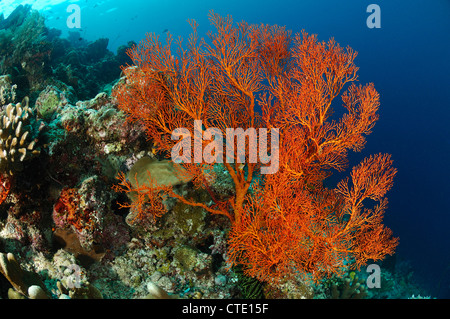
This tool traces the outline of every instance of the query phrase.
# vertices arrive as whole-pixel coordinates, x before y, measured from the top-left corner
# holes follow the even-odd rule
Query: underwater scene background
[[[450,94],[450,2],[445,0],[425,1],[367,1],[355,0],[265,1],[142,1],[136,0],[2,1],[0,5],[0,68],[2,149],[7,151],[0,162],[2,199],[0,207],[1,298],[193,298],[365,298],[450,298],[450,203],[450,169]],[[126,190],[131,185],[117,179],[119,172],[145,179],[147,171],[176,188],[178,192],[202,202],[214,202],[212,193],[224,202],[235,191],[225,170],[217,171],[213,189],[200,190],[176,175],[174,168],[155,147],[142,123],[127,120],[127,114],[118,108],[113,92],[120,84],[121,66],[134,64],[126,52],[152,32],[164,42],[168,34],[187,41],[192,30],[187,19],[196,19],[199,38],[215,29],[207,18],[211,10],[222,16],[231,15],[234,22],[284,26],[294,34],[303,30],[326,42],[332,37],[345,49],[348,45],[359,54],[355,59],[359,84],[372,83],[380,95],[379,117],[361,152],[348,151],[348,169],[325,179],[325,186],[333,188],[363,159],[373,154],[389,153],[397,172],[387,196],[389,200],[383,222],[400,240],[394,254],[378,261],[381,271],[381,288],[368,288],[366,266],[314,282],[301,279],[264,284],[248,276],[238,267],[228,268],[227,238],[230,225],[226,218],[173,199],[167,200],[168,212],[154,220],[126,204],[142,197]],[[370,4],[378,4],[380,27],[369,27]]]

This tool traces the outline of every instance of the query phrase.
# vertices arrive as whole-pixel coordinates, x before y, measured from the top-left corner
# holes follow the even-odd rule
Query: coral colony
[[[89,42],[73,32],[63,39],[59,30],[47,28],[43,17],[29,6],[20,6],[6,19],[0,19],[0,93],[2,108],[0,112],[0,260],[1,298],[154,298],[161,299],[238,298],[400,298],[418,294],[408,267],[391,261],[372,274],[366,272],[367,264],[379,264],[394,252],[399,240],[382,223],[387,204],[386,193],[391,189],[396,172],[389,154],[375,154],[365,159],[334,187],[326,186],[325,180],[335,172],[345,171],[349,150],[360,151],[378,118],[379,96],[373,84],[357,84],[356,52],[333,41],[323,42],[305,32],[294,34],[280,26],[240,24],[211,12],[209,17],[215,31],[200,39],[195,21],[189,22],[194,31],[183,47],[167,31],[165,45],[152,33],[138,44],[130,42],[113,53],[107,50],[108,38]],[[331,119],[333,101],[341,97],[345,111],[340,119]],[[382,283],[373,290],[372,282]]]
[[[228,261],[234,265],[242,265],[245,274],[264,282],[304,276],[316,281],[334,274],[343,275],[346,263],[359,267],[369,260],[376,261],[393,252],[398,242],[381,223],[387,202],[384,196],[391,187],[396,170],[391,167],[390,155],[378,154],[366,159],[352,170],[351,185],[347,179],[340,182],[336,190],[324,188],[323,181],[333,169],[340,170],[344,167],[348,149],[360,150],[378,117],[379,96],[371,83],[364,86],[352,84],[341,96],[348,113],[339,121],[329,121],[332,102],[346,84],[356,81],[356,66],[352,63],[356,55],[351,49],[343,49],[331,39],[328,43],[318,43],[316,37],[305,33],[297,34],[294,38],[283,28],[275,26],[249,26],[244,21],[233,28],[231,18],[223,18],[211,12],[210,19],[218,31],[209,35],[209,43],[197,38],[196,23],[191,21],[193,32],[186,50],[178,49],[181,55],[173,59],[172,40],[169,35],[165,46],[151,34],[139,45],[128,52],[136,67],[123,68],[125,79],[111,92],[118,102],[118,107],[127,114],[129,120],[143,123],[148,137],[155,141],[159,152],[171,152],[175,142],[170,138],[173,131],[181,127],[194,131],[194,143],[199,130],[207,130],[211,127],[224,131],[228,128],[280,128],[278,173],[261,176],[256,174],[261,162],[248,160],[254,152],[247,153],[244,165],[237,164],[237,151],[214,154],[228,157],[220,161],[234,183],[235,195],[224,200],[217,199],[214,191],[208,190],[215,204],[211,206],[178,193],[171,186],[150,184],[137,186],[136,191],[148,194],[152,207],[156,206],[160,193],[192,206],[201,207],[212,214],[226,216],[231,224],[228,241]],[[195,187],[208,189],[214,181],[213,171],[214,163],[184,163],[182,174],[190,177]],[[362,202],[368,197],[379,203],[371,209],[363,207]],[[141,200],[131,209],[137,209],[142,217],[145,206]],[[257,103],[261,108],[261,114],[256,111]],[[234,157],[233,166],[228,159]],[[209,145],[203,140],[204,148]],[[195,125],[199,119],[202,125]],[[162,214],[158,208],[155,213]]]

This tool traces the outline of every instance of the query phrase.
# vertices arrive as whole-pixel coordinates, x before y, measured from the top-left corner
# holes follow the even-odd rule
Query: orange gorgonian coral
[[[117,177],[119,183],[113,186],[113,190],[117,192],[124,192],[134,199],[129,204],[119,203],[120,208],[126,208],[133,209],[137,212],[133,219],[128,222],[133,223],[143,221],[149,218],[153,221],[153,218],[161,217],[165,212],[165,207],[163,204],[163,196],[165,189],[167,192],[167,187],[158,187],[155,182],[151,180],[151,176],[149,176],[150,187],[146,184],[140,185],[136,177],[135,180],[135,188],[127,179],[124,173],[120,173]]]
[[[227,216],[231,222],[229,241],[229,258],[232,263],[242,265],[247,274],[265,281],[306,274],[316,280],[332,274],[341,274],[346,267],[359,267],[370,260],[378,260],[393,253],[398,241],[381,222],[387,203],[384,195],[392,186],[395,170],[389,155],[378,154],[364,160],[351,171],[351,178],[340,182],[335,189],[326,188],[322,183],[334,170],[341,171],[347,167],[347,154],[349,150],[360,151],[378,118],[379,96],[373,85],[356,85],[358,68],[354,64],[356,53],[350,47],[342,48],[332,39],[325,43],[304,32],[293,36],[282,27],[241,23],[234,25],[230,17],[222,17],[212,12],[209,18],[217,30],[208,34],[209,40],[200,39],[197,34],[197,24],[192,21],[193,33],[184,47],[180,41],[174,51],[172,38],[169,34],[165,46],[152,33],[128,53],[136,66],[123,68],[125,78],[113,92],[120,109],[126,113],[130,121],[138,121],[144,125],[150,138],[156,143],[159,151],[169,154],[178,141],[171,138],[175,129],[186,128],[194,136],[194,120],[201,121],[200,131],[204,133],[210,128],[216,128],[223,132],[228,128],[241,128],[246,132],[251,129],[279,129],[278,146],[268,145],[269,155],[279,151],[278,173],[262,175],[258,171],[266,162],[249,160],[250,146],[243,163],[238,162],[238,150],[234,147],[234,154],[215,152],[234,182],[235,192],[233,198],[217,200],[212,191],[210,174],[215,162],[191,162],[181,164],[190,175],[195,186],[206,188],[215,202],[213,206],[183,197],[169,188],[160,191],[187,204],[202,207],[211,213]],[[340,94],[344,110],[340,119],[331,117]],[[147,185],[135,190],[140,194],[155,195],[154,189]],[[210,139],[201,139],[202,151],[210,151]],[[122,186],[116,190],[132,191],[121,177]],[[266,139],[273,138],[272,132]]]

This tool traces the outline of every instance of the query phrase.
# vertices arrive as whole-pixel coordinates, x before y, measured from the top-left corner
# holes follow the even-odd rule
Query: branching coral
[[[118,203],[123,208],[130,208],[132,211],[133,218],[127,223],[132,224],[135,222],[141,222],[145,221],[149,218],[154,219],[152,218],[160,217],[166,212],[165,208],[163,204],[163,197],[160,192],[167,187],[157,188],[155,180],[150,180],[145,184],[140,185],[136,176],[133,184],[129,182],[124,174],[120,173],[118,176],[119,183],[113,186],[113,189],[118,192],[123,192],[128,193],[131,199],[131,204],[126,204]]]
[[[169,34],[165,46],[152,33],[139,45],[128,52],[135,66],[122,68],[126,79],[115,88],[113,94],[130,121],[141,123],[161,153],[172,154],[178,145],[173,133],[182,128],[191,148],[182,164],[195,186],[207,189],[214,204],[201,203],[176,193],[171,187],[162,189],[153,184],[143,184],[133,187],[120,175],[121,185],[117,190],[137,193],[152,200],[161,192],[188,205],[200,207],[213,214],[227,216],[232,223],[228,256],[233,264],[241,264],[246,274],[264,281],[307,275],[316,280],[335,274],[343,274],[347,267],[360,266],[370,259],[378,260],[393,252],[398,242],[381,222],[388,201],[383,197],[391,187],[396,172],[388,155],[379,154],[365,160],[351,171],[352,188],[345,179],[334,189],[325,188],[323,181],[335,171],[346,169],[348,150],[361,151],[378,117],[379,95],[372,84],[356,86],[358,67],[353,63],[357,53],[350,48],[342,48],[334,40],[319,42],[316,36],[303,32],[292,37],[290,32],[278,26],[252,25],[242,22],[235,27],[231,18],[211,13],[209,17],[217,32],[209,32],[209,41],[198,38],[196,21],[189,21],[194,30],[185,48],[180,41],[175,53],[172,38]],[[272,142],[266,149],[279,169],[276,173],[262,176],[258,174],[269,156],[257,158],[251,144],[237,147],[226,153],[217,147],[228,128],[240,128],[247,134],[254,129],[259,133],[260,147],[271,138]],[[214,195],[210,174],[215,163],[222,163],[233,181],[235,193],[228,200]],[[332,119],[334,101],[340,94],[345,109],[341,119]],[[204,153],[213,155],[214,161],[195,160]],[[363,206],[366,199],[373,199],[377,204],[370,209]],[[223,134],[212,142],[211,130],[219,131]],[[142,206],[141,217],[147,213]],[[240,155],[243,148],[246,156]],[[199,141],[195,136],[204,137]]]
[[[342,275],[347,271],[343,261],[351,261],[350,265],[356,267],[363,265],[369,260],[380,260],[387,254],[392,254],[399,240],[392,237],[392,232],[381,223],[387,202],[383,197],[392,184],[392,179],[396,172],[391,167],[390,156],[376,155],[365,160],[353,169],[352,176],[353,187],[348,189],[348,179],[339,183],[337,190],[330,190],[319,185],[309,186],[301,179],[295,181],[290,173],[284,170],[275,175],[267,177],[264,189],[258,189],[248,200],[241,222],[233,225],[230,238],[230,257],[246,265],[248,274],[264,280],[287,277],[297,274],[311,274],[315,280],[335,274]],[[371,208],[362,207],[362,202],[368,198],[378,202]]]
[[[36,144],[37,140],[32,137],[35,133],[31,124],[33,113],[28,104],[29,100],[26,97],[23,102],[15,104],[12,103],[8,104],[0,114],[1,118],[0,123],[0,170],[5,171],[12,175],[14,171],[21,170],[23,166],[23,162],[29,160],[35,156],[40,154],[40,149]]]

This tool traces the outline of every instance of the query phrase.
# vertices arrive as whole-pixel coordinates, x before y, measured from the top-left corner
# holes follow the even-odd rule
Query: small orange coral
[[[9,194],[11,185],[10,186],[10,181],[8,177],[2,177],[0,180],[0,204],[3,203]]]
[[[150,216],[154,218],[162,216],[166,211],[162,201],[164,190],[167,188],[161,186],[157,187],[156,182],[152,181],[150,175],[148,181],[151,185],[140,184],[135,176],[135,186],[134,188],[130,182],[122,172],[120,172],[117,177],[119,182],[117,185],[113,185],[113,190],[117,192],[123,192],[128,194],[132,198],[130,203],[117,203],[122,208],[128,208],[136,213],[131,223],[135,223],[137,221],[144,221]]]
[[[80,206],[81,197],[78,192],[78,189],[74,188],[64,188],[61,192],[60,196],[58,200],[54,206],[53,214],[53,218],[57,227],[64,228],[69,226],[73,226],[77,231],[82,231],[83,229],[92,230],[94,229],[94,223],[91,217],[91,212],[85,209],[81,209]]]

